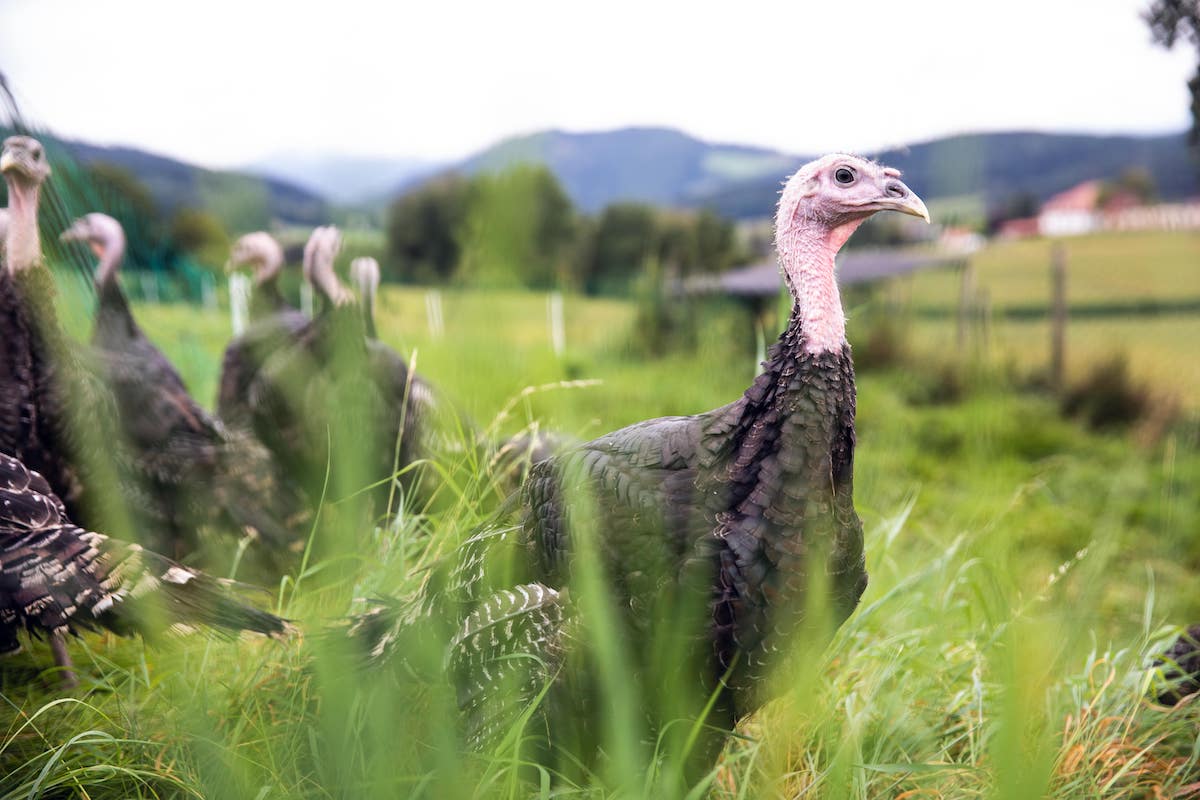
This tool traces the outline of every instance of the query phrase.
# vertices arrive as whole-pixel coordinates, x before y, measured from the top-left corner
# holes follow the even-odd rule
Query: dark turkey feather
[[[249,402],[250,389],[259,371],[272,354],[291,345],[310,320],[296,309],[284,309],[276,313],[260,316],[252,314],[250,327],[227,346],[223,356],[216,405],[217,416],[229,426],[247,428],[252,425],[253,414]]]
[[[19,649],[17,633],[22,627],[34,636],[103,628],[125,635],[135,633],[152,634],[174,623],[197,624],[233,631],[247,630],[275,637],[288,633],[291,627],[282,619],[239,602],[231,592],[232,585],[176,563],[138,545],[122,542],[75,525],[45,479],[14,458],[0,453],[0,652]]]

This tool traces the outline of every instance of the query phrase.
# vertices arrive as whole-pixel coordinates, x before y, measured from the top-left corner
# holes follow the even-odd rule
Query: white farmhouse
[[[1038,217],[1038,231],[1042,236],[1051,237],[1071,236],[1089,233],[1100,228],[1102,220],[1097,208],[1100,197],[1102,185],[1100,180],[1091,180],[1077,185],[1048,199],[1043,205]]]

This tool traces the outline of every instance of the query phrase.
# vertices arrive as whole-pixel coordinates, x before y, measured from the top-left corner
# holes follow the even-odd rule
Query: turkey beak
[[[884,181],[883,190],[883,196],[875,205],[881,210],[890,210],[922,218],[930,224],[930,215],[923,201],[910,189],[903,182],[896,178],[888,178]]]
[[[59,240],[63,242],[71,242],[86,240],[86,234],[80,221],[76,221],[73,225],[60,234]]]
[[[17,157],[12,149],[6,147],[0,155],[0,172],[6,172],[17,167],[19,163]]]

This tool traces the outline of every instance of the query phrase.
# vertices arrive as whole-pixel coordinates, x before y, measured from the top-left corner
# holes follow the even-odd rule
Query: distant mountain
[[[710,207],[733,218],[760,218],[772,215],[783,179],[812,156],[789,154],[757,147],[708,143],[669,128],[628,128],[604,132],[572,133],[553,130],[507,139],[449,168],[464,173],[500,169],[523,161],[544,164],[554,172],[579,208],[592,213],[614,201],[629,200],[679,207]],[[872,155],[903,170],[910,185],[926,199],[970,200],[972,207],[983,208],[1025,191],[1042,199],[1089,178],[1113,178],[1129,167],[1145,168],[1152,174],[1163,198],[1178,198],[1200,192],[1182,134],[1143,137],[1014,132],[956,135]],[[419,183],[411,180],[392,190],[397,195]]]
[[[264,227],[274,220],[289,224],[312,225],[327,222],[329,212],[326,200],[317,194],[280,179],[226,171],[210,170],[167,157],[128,147],[105,147],[65,139],[62,143],[76,158],[86,163],[108,163],[127,170],[146,186],[157,204],[168,214],[181,207],[209,210],[233,231]]]
[[[409,182],[437,171],[441,165],[435,162],[413,158],[399,158],[310,153],[276,153],[242,167],[247,172],[289,181],[340,204],[347,205],[366,202],[383,194],[399,184]]]
[[[467,173],[501,168],[524,161],[545,164],[554,172],[577,205],[590,213],[612,202],[626,199],[674,206],[709,194],[735,182],[781,175],[796,163],[797,158],[767,149],[737,145],[711,144],[670,128],[627,128],[605,132],[571,133],[554,130],[508,139],[466,160],[456,168]]]
[[[981,208],[1001,202],[1019,193],[1029,193],[1041,200],[1090,178],[1112,179],[1131,167],[1145,169],[1152,175],[1162,198],[1175,199],[1200,193],[1196,165],[1190,161],[1183,134],[1140,137],[1019,132],[956,135],[874,154],[880,161],[903,170],[906,183],[925,199],[976,198]],[[694,199],[689,204],[710,206],[726,215],[743,219],[770,215],[777,201],[782,174],[733,183]]]

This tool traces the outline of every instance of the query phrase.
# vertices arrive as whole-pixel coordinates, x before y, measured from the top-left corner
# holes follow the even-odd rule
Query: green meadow
[[[961,354],[954,344],[958,275],[927,272],[853,299],[850,335],[861,353],[883,318],[899,326],[902,354],[860,371],[855,503],[866,525],[870,584],[859,608],[823,651],[803,653],[779,680],[782,696],[740,724],[717,769],[696,785],[679,782],[677,753],[628,742],[614,726],[595,772],[567,778],[543,772],[519,758],[520,721],[505,742],[484,754],[458,748],[452,694],[400,671],[378,673],[347,668],[330,636],[358,598],[411,592],[454,535],[485,518],[486,467],[470,464],[443,509],[410,508],[388,529],[342,530],[334,513],[314,524],[312,554],[254,599],[297,621],[306,634],[286,643],[181,635],[156,644],[90,633],[74,646],[83,686],[67,694],[57,690],[44,642],[0,665],[0,798],[456,798],[597,797],[1011,798],[1184,797],[1200,782],[1200,704],[1161,707],[1148,698],[1154,656],[1200,613],[1200,426],[1186,412],[1148,437],[1128,428],[1094,432],[1060,414],[1058,401],[1025,379],[1047,362],[1048,324],[1002,317],[1001,308],[1047,301],[1049,245],[1032,242],[998,245],[976,256],[977,284],[988,288],[994,313],[985,352],[975,337]],[[720,304],[701,306],[693,349],[647,359],[631,344],[636,307],[625,300],[564,298],[565,352],[552,352],[546,294],[458,290],[387,287],[377,309],[381,335],[482,426],[503,434],[535,426],[584,439],[651,416],[700,412],[735,399],[754,376],[754,339],[745,314]],[[1200,299],[1200,236],[1138,235],[1079,238],[1068,243],[1072,303]],[[1117,349],[1129,355],[1134,373],[1194,412],[1200,400],[1200,314],[1122,315],[1072,320],[1068,351],[1072,376]],[[196,397],[211,406],[230,321],[225,312],[140,304],[134,310],[145,329],[177,364]],[[643,687],[631,680],[600,702],[636,710]],[[64,301],[64,317],[77,333],[89,330],[86,305]],[[440,301],[444,327],[435,331],[426,309]],[[922,307],[948,310],[943,317],[919,314]]]

